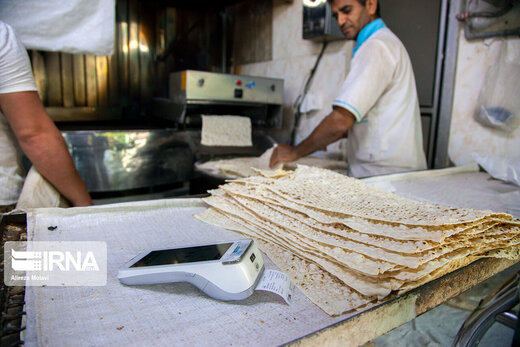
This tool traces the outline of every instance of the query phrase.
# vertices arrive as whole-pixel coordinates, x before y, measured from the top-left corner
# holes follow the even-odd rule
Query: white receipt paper
[[[268,270],[266,269],[263,274],[256,288],[254,289],[259,290],[268,291],[276,294],[280,296],[284,299],[287,304],[291,304],[292,296],[293,291],[295,286],[294,285],[286,274],[282,272],[275,270]]]

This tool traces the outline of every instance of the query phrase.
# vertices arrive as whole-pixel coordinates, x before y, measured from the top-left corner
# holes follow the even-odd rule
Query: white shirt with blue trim
[[[368,24],[358,35],[357,43],[351,63],[350,71],[332,105],[348,109],[355,117],[357,122],[349,129],[347,144],[347,157],[349,164],[349,174],[356,177],[363,177],[416,170],[422,170],[427,168],[423,146],[420,113],[414,75],[409,57],[401,41],[389,30],[380,18]]]

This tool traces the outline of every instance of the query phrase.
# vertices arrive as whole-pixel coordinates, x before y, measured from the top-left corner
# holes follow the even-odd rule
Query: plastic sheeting
[[[520,186],[520,157],[512,158],[502,158],[484,155],[477,153],[472,153],[472,156],[475,161],[494,178]]]
[[[474,116],[482,125],[507,132],[513,132],[520,124],[520,98],[518,98],[518,82],[520,78],[520,63],[514,53],[514,48],[510,47],[506,42],[501,45],[500,51],[496,62],[490,66],[487,72],[484,86],[480,92],[478,101],[479,105]]]
[[[58,51],[77,54],[82,53],[100,55],[112,55],[114,51],[115,13],[115,0],[69,0],[65,1],[59,0],[0,0],[0,19],[14,28],[26,48],[47,51]]]

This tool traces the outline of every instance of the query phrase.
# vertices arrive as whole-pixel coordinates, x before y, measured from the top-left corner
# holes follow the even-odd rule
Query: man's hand
[[[269,166],[272,168],[279,163],[285,163],[294,161],[300,158],[299,154],[297,152],[295,147],[288,145],[282,144],[278,144],[274,149],[271,157]]]
[[[320,150],[326,151],[328,145],[340,139],[346,135],[348,130],[354,123],[356,119],[348,110],[338,107],[334,107],[332,112],[328,115],[306,139],[295,147],[282,144],[277,146],[273,151],[270,161],[270,169],[279,163],[292,162],[300,158]]]

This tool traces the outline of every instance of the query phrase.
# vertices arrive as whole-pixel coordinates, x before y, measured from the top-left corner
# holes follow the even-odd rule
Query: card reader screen
[[[133,268],[138,267],[177,264],[213,260],[217,260],[222,257],[232,244],[233,243],[224,243],[222,244],[211,245],[183,248],[154,251],[151,252],[134,264],[129,267]]]

